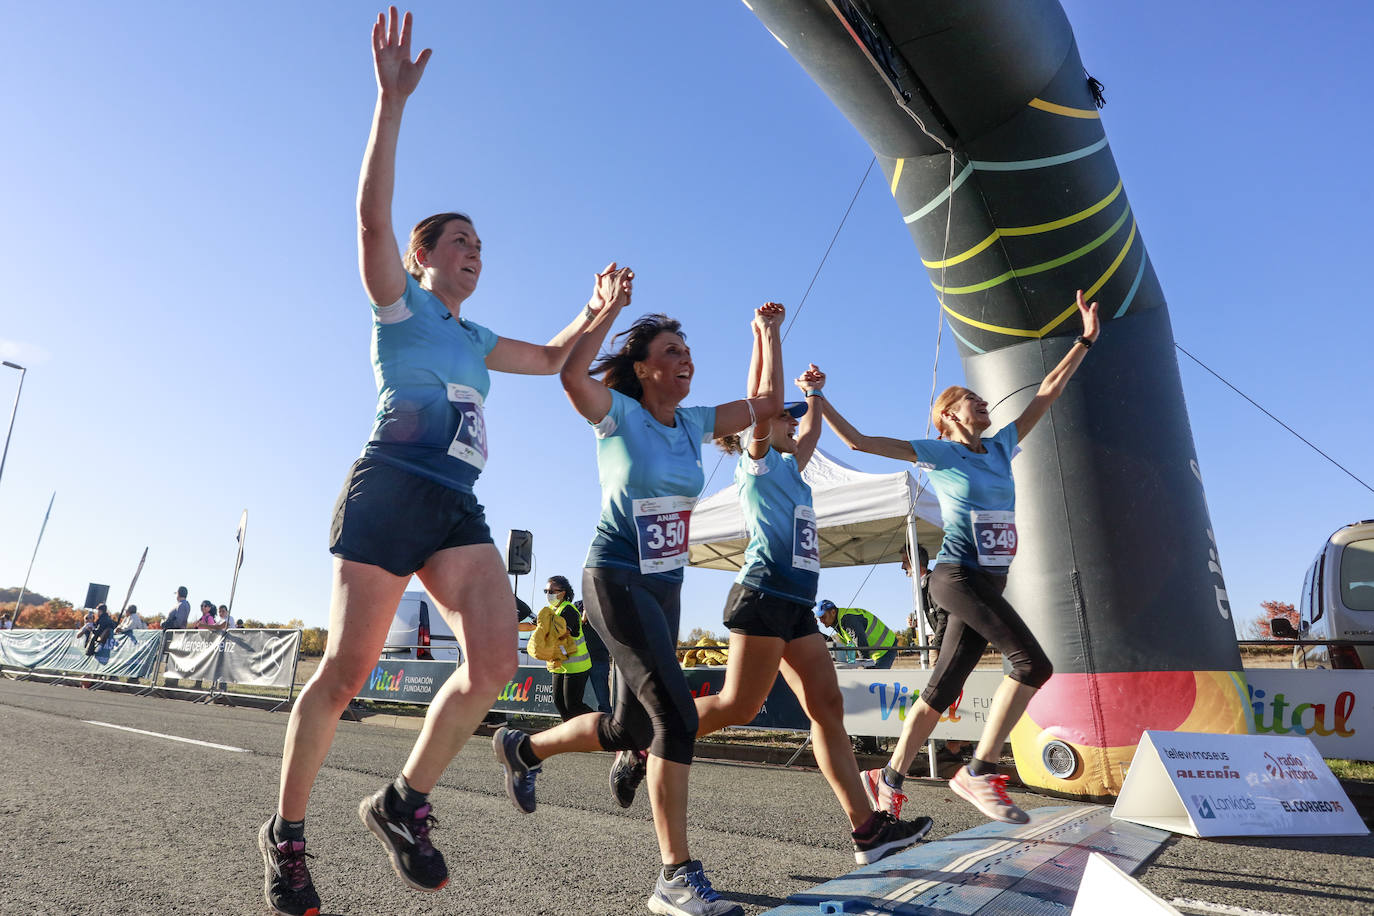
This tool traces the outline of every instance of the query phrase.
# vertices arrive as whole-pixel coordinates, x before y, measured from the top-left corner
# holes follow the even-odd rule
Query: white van
[[[1299,635],[1304,639],[1374,640],[1374,518],[1345,526],[1330,537],[1306,573],[1299,605]],[[1310,646],[1295,660],[1303,667],[1374,669],[1374,646]]]
[[[382,659],[426,659],[462,662],[462,651],[451,629],[424,590],[408,590],[404,594],[395,613],[382,653]]]

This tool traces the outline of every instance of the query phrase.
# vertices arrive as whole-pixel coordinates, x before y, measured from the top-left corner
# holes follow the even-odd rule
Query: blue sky
[[[356,271],[353,198],[375,92],[367,41],[374,5],[323,1],[288,4],[77,4],[24,7],[24,34],[0,59],[8,142],[0,146],[6,217],[0,224],[0,357],[29,367],[0,490],[0,586],[22,582],[50,493],[58,496],[29,585],[79,602],[93,580],[121,599],[144,546],[151,548],[133,602],[159,613],[183,583],[194,600],[227,601],[240,511],[249,510],[247,555],[235,603],[240,616],[323,625],[328,611],[328,518],[347,466],[366,440],[376,398],[368,358],[368,312]],[[507,336],[545,340],[585,303],[592,273],[614,258],[637,269],[634,314],[662,310],[683,319],[698,364],[692,402],[712,404],[740,396],[747,365],[751,308],[776,298],[798,315],[784,349],[789,377],[814,359],[830,372],[832,395],[863,430],[901,436],[922,434],[935,352],[936,302],[900,216],[875,167],[804,308],[796,308],[872,156],[858,135],[742,3],[538,2],[511,4],[437,3],[416,6],[417,42],[436,51],[403,127],[394,221],[403,228],[441,209],[470,211],[484,240],[484,278],[463,313]],[[1367,392],[1374,319],[1360,265],[1369,259],[1370,148],[1371,13],[1350,1],[1316,11],[1245,2],[1120,4],[1065,0],[1086,68],[1106,85],[1105,129],[1170,306],[1176,340],[1366,480],[1374,483],[1374,431]],[[1374,514],[1374,496],[1184,358],[1180,369],[1235,617],[1248,621],[1266,598],[1295,601],[1305,567],[1331,530]],[[598,511],[593,441],[552,378],[495,377],[487,408],[493,456],[478,488],[500,546],[509,528],[533,529],[538,573],[576,576]],[[822,594],[901,622],[911,599],[907,581],[892,567],[824,572]],[[688,571],[683,626],[719,627],[729,573]],[[939,385],[962,381],[958,357],[946,334]],[[8,412],[19,373],[1,369],[0,402]],[[862,470],[892,470],[891,462],[842,454]],[[821,448],[845,451],[828,432]]]

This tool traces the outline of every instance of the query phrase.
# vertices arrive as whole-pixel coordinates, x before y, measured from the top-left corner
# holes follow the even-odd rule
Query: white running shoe
[[[1005,789],[1008,779],[1005,775],[985,774],[977,777],[965,766],[949,781],[950,789],[971,803],[989,818],[1008,824],[1026,824],[1029,820],[1028,814],[1013,803]]]
[[[876,810],[888,812],[895,819],[899,819],[902,807],[907,798],[900,790],[893,787],[885,780],[882,769],[874,769],[861,772],[861,780],[871,806]]]
[[[651,912],[665,916],[744,916],[743,907],[723,899],[712,887],[699,861],[693,860],[678,868],[670,878],[665,878],[660,867],[653,893],[647,901],[647,907]]]

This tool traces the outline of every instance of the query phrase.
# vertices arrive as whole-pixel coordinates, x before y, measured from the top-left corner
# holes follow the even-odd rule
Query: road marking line
[[[1225,916],[1287,916],[1287,914],[1279,914],[1245,907],[1211,903],[1203,901],[1184,898],[1173,898],[1170,902],[1172,906],[1201,910],[1208,913],[1225,914]]]
[[[119,725],[91,720],[81,720],[87,724],[116,729],[138,734],[233,752],[248,753],[249,749],[203,741]]]

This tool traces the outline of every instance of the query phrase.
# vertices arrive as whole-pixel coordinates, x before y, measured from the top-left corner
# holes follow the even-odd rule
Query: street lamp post
[[[19,384],[17,389],[3,451],[0,455],[0,478],[2,478],[4,467],[14,423],[25,374],[27,368],[8,361],[3,361],[3,366],[19,370],[21,374]]]

